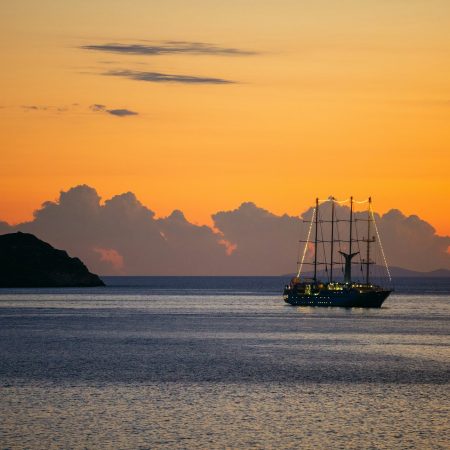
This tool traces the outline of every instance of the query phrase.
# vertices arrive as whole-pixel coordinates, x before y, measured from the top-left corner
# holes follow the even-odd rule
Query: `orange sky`
[[[276,213],[300,213],[318,196],[322,198],[332,194],[339,198],[374,196],[374,208],[382,213],[394,207],[429,221],[442,234],[450,234],[449,208],[450,124],[450,1],[337,1],[224,1],[215,0],[179,1],[53,0],[20,0],[2,5],[0,43],[2,55],[0,116],[1,120],[0,219],[13,223],[28,219],[41,202],[57,198],[59,191],[84,182],[95,187],[103,198],[129,190],[161,217],[176,208],[184,211],[188,219],[205,224],[211,213],[251,201]],[[251,55],[175,53],[156,55],[117,54],[83,49],[79,47],[111,43],[165,46],[164,41],[202,42],[256,53]],[[161,73],[233,80],[230,84],[148,82],[101,74],[112,70]],[[134,116],[118,117],[88,108],[94,104],[106,105],[106,109],[127,109],[139,113]]]

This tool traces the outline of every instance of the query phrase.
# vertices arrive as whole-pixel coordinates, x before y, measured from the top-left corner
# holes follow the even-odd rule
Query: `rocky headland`
[[[90,272],[80,259],[69,256],[65,251],[56,249],[49,244],[31,234],[18,232],[0,235],[0,287],[83,287],[104,286],[103,282],[97,275]]]

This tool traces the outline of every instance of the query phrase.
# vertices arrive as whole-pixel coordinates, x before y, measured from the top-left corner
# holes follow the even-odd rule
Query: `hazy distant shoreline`
[[[107,286],[103,288],[95,288],[119,295],[122,291],[125,292],[129,289],[137,293],[145,295],[179,295],[188,296],[197,295],[201,296],[208,295],[220,296],[225,295],[246,295],[259,296],[264,295],[281,296],[284,286],[292,275],[284,275],[280,276],[100,276]],[[450,277],[402,277],[394,276],[389,284],[396,294],[433,295],[448,295],[450,291]]]
[[[137,278],[158,277],[177,278],[181,277],[186,278],[206,277],[211,278],[273,278],[280,277],[287,278],[295,276],[294,272],[285,274],[263,275],[112,275],[104,274],[99,276],[102,278]],[[404,278],[408,277],[421,278],[450,278],[450,270],[444,269],[439,269],[431,271],[423,272],[406,269],[398,267],[390,267],[389,269],[390,273],[393,278]],[[310,273],[304,273],[303,276],[307,277],[312,275]]]

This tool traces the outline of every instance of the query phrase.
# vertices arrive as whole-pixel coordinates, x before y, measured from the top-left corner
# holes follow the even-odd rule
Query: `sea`
[[[106,287],[78,289],[0,289],[0,449],[450,449],[450,278],[396,278],[395,290],[380,309],[359,309],[294,307],[283,303],[282,292],[287,277],[104,277]]]

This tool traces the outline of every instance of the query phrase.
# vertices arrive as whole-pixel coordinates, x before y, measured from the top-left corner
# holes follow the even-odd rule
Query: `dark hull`
[[[285,302],[294,306],[334,307],[343,307],[350,308],[354,307],[363,308],[380,308],[385,300],[391,292],[390,290],[385,290],[360,292],[356,290],[332,292],[333,291],[321,292],[318,294],[309,294],[297,293],[291,290],[289,291],[285,291],[284,296]]]

